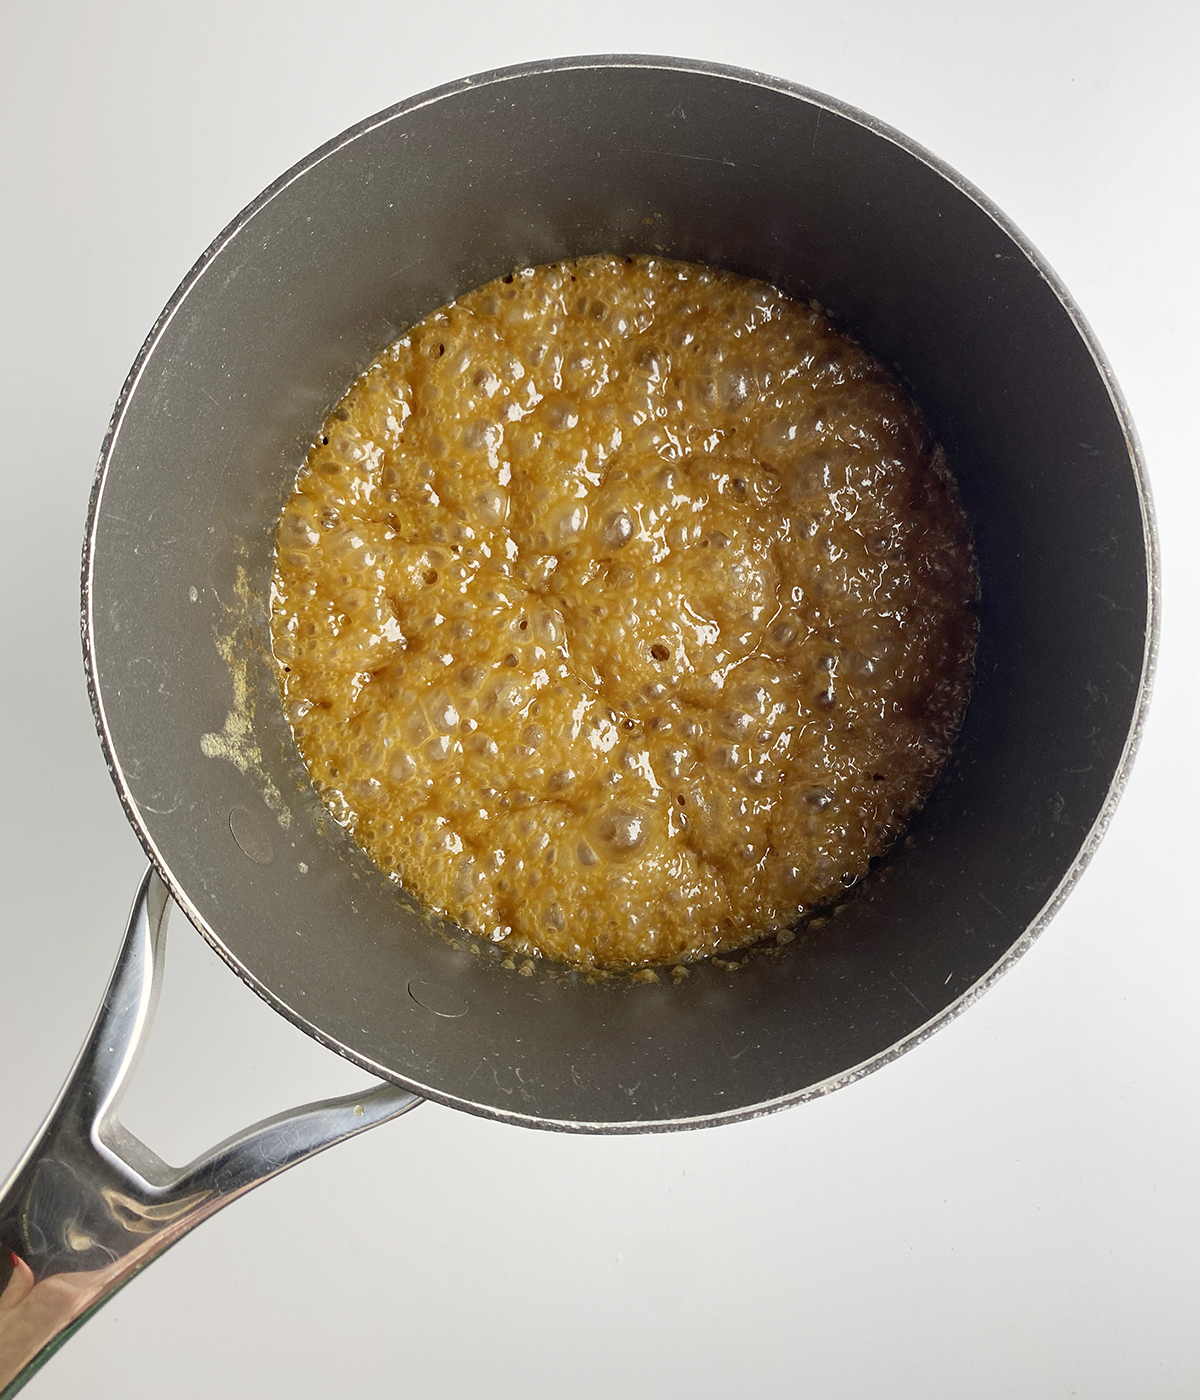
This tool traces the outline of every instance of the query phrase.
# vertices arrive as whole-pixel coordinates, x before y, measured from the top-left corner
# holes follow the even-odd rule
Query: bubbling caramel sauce
[[[575,965],[646,966],[722,953],[787,927],[852,886],[895,840],[944,765],[966,705],[976,634],[974,556],[954,483],[918,412],[883,369],[819,312],[756,280],[659,258],[598,256],[511,273],[432,313],[366,370],[321,429],[279,521],[271,625],[288,719],[318,792],[380,868],[428,905],[487,938]]]

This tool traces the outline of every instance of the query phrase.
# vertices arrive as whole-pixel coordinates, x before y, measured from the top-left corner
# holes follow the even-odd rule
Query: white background
[[[88,491],[110,408],[146,331],[190,264],[223,225],[282,170],[345,126],[412,93],[474,71],[547,56],[598,51],[665,52],[743,64],[819,88],[897,125],[980,185],[1041,248],[1075,295],[1109,355],[1142,435],[1157,501],[1164,557],[1165,620],[1157,694],[1134,779],[1096,860],[1039,944],[974,1009],[897,1064],[828,1098],[758,1122],[677,1136],[580,1140],[497,1125],[430,1105],[298,1168],[189,1236],[93,1319],[29,1386],[32,1397],[403,1396],[539,1400],[744,1395],[889,1400],[1194,1397],[1200,1394],[1200,1022],[1196,904],[1197,526],[1197,188],[1200,36],[1191,0],[1000,3],[876,0],[716,3],[439,0],[418,5],[251,0],[35,5],[3,0],[0,78],[3,448],[0,454],[0,855],[0,1172],[19,1154],[65,1075],[100,996],[143,861],[104,770],[86,697],[78,639],[77,569]],[[362,1080],[259,1003],[177,917],[157,1029],[124,1116],[165,1157],[181,1161],[254,1117]]]

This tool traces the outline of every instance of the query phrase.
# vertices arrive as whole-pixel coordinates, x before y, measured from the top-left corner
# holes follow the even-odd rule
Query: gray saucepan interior
[[[947,1016],[1030,939],[1090,851],[1123,779],[1147,686],[1154,591],[1150,515],[1129,426],[1094,343],[1037,258],[980,197],[897,134],[825,98],[755,75],[664,59],[604,59],[545,64],[478,78],[400,105],[338,138],[281,179],[222,235],[189,276],[149,338],[118,406],[98,477],[85,578],[89,660],[98,720],[122,801],[182,907],[225,958],[284,1015],[357,1062],[436,1100],[515,1122],[596,1131],[681,1127],[749,1115],[831,1087],[883,1061]],[[322,417],[379,349],[433,308],[506,270],[596,251],[658,252],[751,274],[823,303],[908,384],[948,452],[974,527],[982,575],[982,637],[973,697],[958,752],[900,849],[818,931],[733,970],[701,964],[681,983],[594,982],[547,965],[521,976],[478,940],[437,929],[351,845],[311,790],[281,712],[268,659],[267,606],[275,518]]]

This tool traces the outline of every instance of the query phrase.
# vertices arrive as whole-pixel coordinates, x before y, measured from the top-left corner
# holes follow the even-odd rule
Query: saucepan
[[[85,549],[83,623],[88,676],[100,736],[121,801],[150,858],[110,990],[69,1084],[1,1200],[0,1382],[14,1389],[92,1308],[199,1220],[288,1164],[427,1099],[515,1124],[587,1133],[669,1130],[731,1122],[823,1094],[886,1063],[961,1011],[1017,957],[1051,917],[1096,847],[1127,776],[1147,703],[1156,631],[1156,555],[1147,485],[1131,423],[1103,357],[1077,309],[1035,250],[980,193],[902,135],[828,97],[747,71],[663,58],[607,57],[545,62],[471,78],[400,104],[334,139],[278,180],[220,235],[187,277],[150,333],[121,394],[101,456]],[[972,699],[952,761],[900,846],[830,916],[784,943],[654,982],[584,976],[549,964],[503,967],[503,951],[428,915],[373,867],[326,812],[307,779],[276,696],[267,626],[274,522],[322,416],[379,350],[433,308],[509,269],[598,251],[664,254],[756,276],[825,306],[908,386],[949,456],[974,531],[981,576],[981,632]],[[173,902],[248,985],[296,1025],[384,1081],[369,1094],[312,1105],[258,1125],[183,1170],[172,1169],[119,1125],[119,1098],[152,1011],[165,915]]]

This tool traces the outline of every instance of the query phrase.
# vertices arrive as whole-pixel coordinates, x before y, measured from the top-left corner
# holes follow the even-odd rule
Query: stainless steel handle
[[[0,1194],[0,1400],[14,1394],[84,1320],[146,1264],[215,1211],[301,1160],[420,1104],[417,1096],[386,1083],[367,1092],[305,1105],[257,1123],[182,1169],[173,1169],[123,1127],[116,1114],[152,1021],[159,989],[170,897],[153,867],[141,882],[113,975],[89,1036],[48,1118]]]

